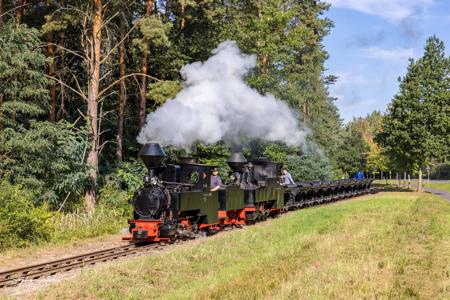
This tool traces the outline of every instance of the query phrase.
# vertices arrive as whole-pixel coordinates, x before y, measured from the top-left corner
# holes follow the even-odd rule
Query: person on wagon
[[[216,191],[220,189],[222,185],[222,181],[220,175],[219,177],[219,172],[218,168],[213,168],[212,173],[210,180],[211,180],[210,183],[211,190],[212,192]]]

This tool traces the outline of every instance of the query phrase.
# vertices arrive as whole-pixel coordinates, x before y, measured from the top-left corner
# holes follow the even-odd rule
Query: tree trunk
[[[0,27],[3,23],[3,0],[0,0]],[[3,130],[3,114],[0,110],[0,130]],[[0,107],[2,106],[3,102],[3,94],[0,94]]]
[[[303,106],[303,124],[305,128],[307,127],[308,113],[308,111],[306,99],[305,100],[305,101],[302,106]]]
[[[408,172],[408,189],[411,189],[411,182],[410,175]]]
[[[61,62],[60,66],[61,70],[61,80],[64,81],[66,73],[65,54],[65,49],[63,48],[65,43],[65,35],[64,31],[59,32],[60,40],[60,45],[63,46],[60,50],[60,58]],[[61,84],[60,87],[60,113],[59,118],[64,120],[65,116],[65,86]]]
[[[0,130],[3,130],[3,114],[0,110]],[[3,104],[3,94],[0,94],[0,108]]]
[[[148,44],[145,38],[143,42],[144,46],[141,65],[141,72],[143,75],[141,76],[140,89],[139,115],[139,128],[143,127],[145,123],[146,111],[146,103],[147,83],[147,79],[146,75],[148,74]],[[152,15],[153,9],[153,4],[154,6],[153,0],[148,0],[146,8],[146,16],[149,17]]]
[[[185,27],[185,0],[181,0],[180,3],[180,30],[183,30]]]
[[[165,21],[168,22],[170,17],[171,11],[171,0],[166,0],[165,11]]]
[[[23,14],[23,5],[25,4],[25,0],[17,0],[16,3],[16,16],[15,14],[16,20],[16,24],[20,24]]]
[[[89,61],[89,71],[88,94],[88,102],[87,115],[90,133],[91,147],[88,154],[87,163],[91,168],[89,175],[92,183],[91,186],[86,189],[85,198],[85,207],[87,211],[91,211],[95,207],[96,197],[96,185],[98,164],[99,144],[98,121],[98,97],[99,91],[100,71],[101,49],[101,37],[102,15],[102,0],[93,0],[93,11],[92,34],[90,46]]]
[[[48,56],[51,60],[49,66],[48,72],[49,76],[54,77],[56,73],[56,60],[54,56],[55,48],[53,44],[53,33],[49,31],[46,35],[47,45],[47,54]],[[50,103],[49,120],[52,124],[56,122],[56,86],[54,82],[50,82],[49,88],[50,98]]]
[[[266,74],[268,70],[269,58],[268,54],[263,54],[261,60],[261,74]]]
[[[423,167],[419,166],[418,182],[418,190],[416,191],[421,192],[422,192],[422,168]]]
[[[125,97],[125,81],[121,78],[124,78],[126,70],[125,67],[125,41],[122,40],[125,38],[125,20],[121,16],[120,21],[120,41],[124,41],[119,45],[119,78],[121,79],[119,89],[118,114],[117,135],[116,142],[117,140],[116,157],[119,162],[122,162],[123,158],[123,149],[122,151],[123,143],[123,123],[124,119]]]
[[[3,12],[4,14],[3,9],[3,0],[0,0],[0,25],[4,24],[3,23]]]

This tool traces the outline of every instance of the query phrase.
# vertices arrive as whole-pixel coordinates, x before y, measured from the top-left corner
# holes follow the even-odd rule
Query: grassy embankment
[[[54,298],[69,298],[73,299],[90,298],[140,299],[155,298],[177,299],[190,298],[200,299],[223,298],[333,299],[366,298],[418,298],[433,299],[450,298],[450,204],[437,196],[407,192],[377,194],[356,200],[298,211],[265,223],[227,233],[199,242],[181,245],[174,249],[153,255],[107,265],[93,270],[86,271],[72,280],[60,283],[41,292],[37,296],[43,299]]]
[[[438,182],[432,182],[428,185],[426,180],[423,180],[423,188],[429,188],[450,192],[450,181],[446,182],[442,182],[436,183]],[[384,180],[376,180],[375,179],[374,184],[380,186],[386,186],[386,181]],[[393,186],[397,186],[397,181],[395,180],[387,180],[387,185]],[[411,180],[411,184],[413,190],[417,188],[417,179],[413,179],[415,180]],[[401,181],[401,186],[405,186],[405,185],[403,181]]]
[[[445,191],[450,192],[450,181],[447,183],[430,183],[430,185],[424,184],[424,187],[429,187],[433,189],[441,190]]]

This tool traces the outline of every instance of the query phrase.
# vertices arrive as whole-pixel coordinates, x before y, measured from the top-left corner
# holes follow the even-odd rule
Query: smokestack
[[[233,172],[237,172],[242,173],[244,165],[248,162],[247,161],[242,152],[235,152],[231,154],[227,161],[228,164],[233,171]]]
[[[148,143],[144,145],[144,146],[140,151],[138,155],[142,160],[148,169],[150,177],[150,178],[154,176],[154,171],[161,163],[163,159],[166,155],[159,143]]]

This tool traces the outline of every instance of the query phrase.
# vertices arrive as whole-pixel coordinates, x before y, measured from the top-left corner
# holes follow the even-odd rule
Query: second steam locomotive
[[[133,220],[129,220],[131,236],[123,238],[134,242],[146,241],[151,242],[160,242],[194,238],[197,234],[211,234],[219,231],[228,226],[238,226],[251,224],[286,211],[312,205],[330,202],[370,192],[371,179],[356,180],[352,179],[332,181],[302,182],[298,184],[284,185],[280,178],[282,164],[272,162],[265,158],[248,161],[241,152],[232,153],[227,161],[232,171],[230,175],[232,182],[215,191],[211,191],[211,175],[213,167],[197,163],[189,159],[182,160],[179,164],[162,164],[165,154],[159,143],[149,143],[142,148],[139,155],[149,170],[144,179],[144,186],[137,191],[132,201],[134,212]]]

